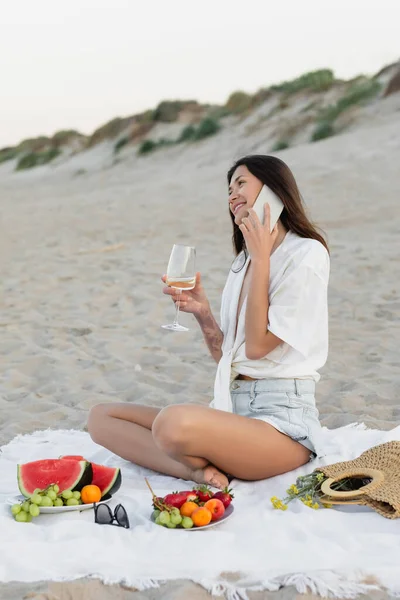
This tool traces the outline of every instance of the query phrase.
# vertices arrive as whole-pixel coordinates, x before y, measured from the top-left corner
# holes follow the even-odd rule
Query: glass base
[[[172,324],[164,325],[161,326],[162,328],[173,331],[189,331],[189,328],[183,326],[179,324],[173,323]]]

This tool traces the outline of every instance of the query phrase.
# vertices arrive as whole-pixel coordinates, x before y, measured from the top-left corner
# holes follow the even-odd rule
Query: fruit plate
[[[189,528],[191,529],[178,528],[177,529],[181,531],[201,531],[221,524],[231,517],[234,512],[234,508],[232,504],[230,504],[226,509],[224,514],[222,518],[218,520],[214,521],[212,521],[207,525],[199,527],[195,527]],[[156,522],[155,521],[151,516],[151,520],[154,524]],[[167,529],[167,527],[163,528]]]
[[[71,506],[63,506],[57,507],[53,506],[49,507],[40,507],[40,514],[56,514],[64,512],[77,511],[82,511],[94,508],[94,503],[90,503],[88,504],[83,504]],[[14,497],[7,500],[7,504],[12,505],[17,504],[26,499],[23,495],[19,495]],[[96,503],[97,505],[109,503],[113,496],[108,495],[107,494],[101,501]]]

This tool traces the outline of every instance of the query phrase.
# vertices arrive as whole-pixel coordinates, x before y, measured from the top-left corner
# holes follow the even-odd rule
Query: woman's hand
[[[204,290],[201,284],[201,275],[198,271],[196,274],[196,282],[195,287],[191,290],[182,290],[181,294],[178,290],[167,286],[163,288],[163,293],[171,296],[174,303],[179,302],[179,309],[184,312],[193,314],[194,316],[199,317],[206,316],[210,311],[210,306]],[[164,275],[161,280],[165,283],[166,279],[166,275]]]
[[[264,215],[265,213],[264,226],[260,221],[255,211],[251,208],[247,217],[243,218],[239,228],[243,235],[247,249],[253,261],[264,260],[271,255],[272,249],[277,238],[278,234],[278,227],[277,223],[270,233],[270,208],[268,202],[264,206]]]

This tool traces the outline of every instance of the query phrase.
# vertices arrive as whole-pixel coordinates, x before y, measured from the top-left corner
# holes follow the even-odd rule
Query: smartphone
[[[270,207],[270,232],[274,228],[284,208],[284,205],[280,199],[270,188],[265,185],[264,184],[252,208],[256,213],[262,224],[264,224],[264,220],[265,212],[264,206],[267,202]]]

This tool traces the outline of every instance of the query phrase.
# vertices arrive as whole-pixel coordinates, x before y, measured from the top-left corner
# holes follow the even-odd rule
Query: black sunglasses
[[[117,505],[115,509],[113,514],[110,508],[107,504],[94,505],[95,523],[100,524],[105,524],[118,526],[126,528],[130,528],[128,516],[126,511],[124,507],[120,504]]]

